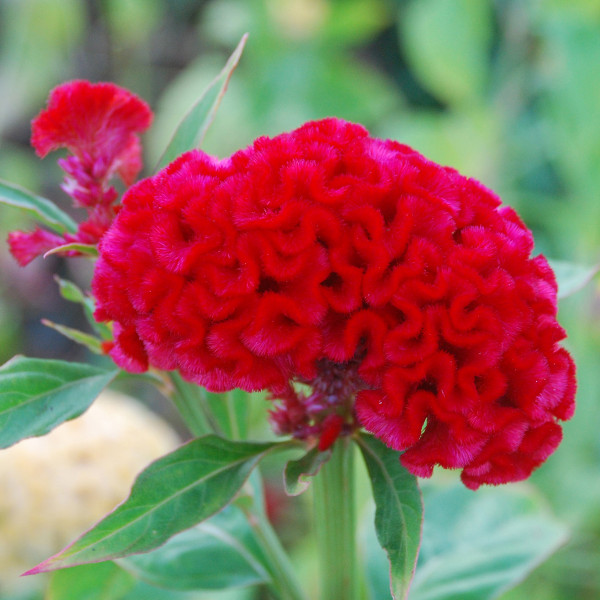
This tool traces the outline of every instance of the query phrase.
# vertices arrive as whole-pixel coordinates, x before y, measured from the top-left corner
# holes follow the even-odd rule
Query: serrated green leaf
[[[296,496],[301,494],[308,489],[312,477],[318,473],[322,465],[330,459],[331,455],[331,450],[323,452],[319,452],[318,448],[314,448],[298,459],[288,461],[284,471],[284,484],[286,492],[289,496]]]
[[[180,123],[159,162],[157,170],[161,169],[183,153],[194,148],[199,148],[208,130],[214,119],[227,88],[228,83],[241,57],[248,35],[245,34],[228,60],[224,68],[204,92],[198,101]]]
[[[77,417],[85,411],[105,387],[112,381],[119,371],[115,369],[109,371],[84,364],[52,360],[35,359],[17,356],[0,367],[0,448],[5,448],[27,437],[44,435],[63,422]]]
[[[1,180],[0,181],[0,203],[14,207],[23,210],[39,221],[43,223],[53,230],[58,233],[63,233],[67,232],[74,233],[77,231],[77,224],[65,213],[49,200],[34,194],[17,185]]]
[[[410,585],[413,578],[419,551],[423,518],[423,504],[416,478],[405,469],[399,461],[399,453],[389,448],[371,435],[363,434],[357,438],[371,481],[376,508],[375,519],[375,528],[380,545],[387,552],[390,568],[391,591],[395,600],[403,600],[407,598]]]
[[[104,323],[98,323],[94,317],[95,306],[94,299],[90,296],[84,293],[77,285],[70,281],[55,276],[54,278],[58,285],[61,296],[65,299],[71,302],[77,303],[82,305],[86,318],[96,333],[104,340],[111,340],[113,336],[112,332],[109,326]]]
[[[44,254],[44,258],[50,255],[62,252],[77,252],[85,256],[88,256],[92,258],[97,258],[99,254],[97,246],[92,244],[87,244],[74,242],[72,243],[64,244],[51,249]]]
[[[121,600],[131,590],[135,587],[136,581],[134,577],[112,562],[104,562],[99,564],[78,566],[53,573],[49,583],[45,600]]]
[[[114,559],[152,550],[162,544],[172,536],[212,516],[228,504],[243,485],[251,471],[265,454],[276,447],[287,444],[274,442],[261,444],[229,441],[213,435],[208,435],[192,441],[154,462],[139,475],[128,498],[94,527],[65,549],[28,572],[33,574],[86,563]]]
[[[264,556],[255,538],[255,534],[241,511],[236,506],[228,506],[213,517],[196,526],[173,537],[162,546],[151,552],[120,559],[119,564],[139,578],[153,585],[174,590],[213,590],[267,583],[271,578],[263,563]]]
[[[427,518],[424,525],[422,549],[410,596],[410,600],[493,600],[524,579],[527,574],[561,546],[569,538],[566,527],[554,519],[532,492],[520,487],[482,489],[472,492],[457,484],[449,488],[425,489],[425,503]]]
[[[600,270],[600,264],[589,266],[582,265],[566,261],[553,260],[548,261],[554,272],[558,286],[558,298],[561,299],[569,296],[584,288],[594,277]]]
[[[75,342],[84,346],[95,354],[102,355],[103,353],[101,342],[99,339],[89,334],[76,329],[53,322],[47,319],[42,319],[41,322],[46,326],[56,331],[65,337]]]
[[[493,33],[493,16],[490,2],[483,0],[413,0],[402,12],[398,21],[401,39],[410,65],[421,82],[440,100],[452,103],[463,103],[481,99],[489,72],[488,62]]]

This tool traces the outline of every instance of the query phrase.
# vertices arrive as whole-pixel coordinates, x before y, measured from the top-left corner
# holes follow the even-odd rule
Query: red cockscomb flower
[[[481,184],[431,162],[405,145],[371,138],[362,127],[331,118],[270,139],[261,137],[250,147],[221,162],[199,151],[188,152],[155,176],[139,183],[126,194],[121,212],[102,241],[93,287],[98,303],[97,318],[115,321],[114,360],[128,370],[143,370],[150,364],[163,369],[179,369],[184,377],[214,390],[268,388],[278,403],[271,416],[277,432],[320,439],[321,449],[359,423],[402,453],[401,462],[416,475],[430,476],[435,465],[462,469],[463,483],[472,488],[526,478],[557,446],[562,436],[558,422],[573,415],[574,367],[569,354],[557,343],[566,336],[556,321],[556,282],[544,257],[530,258],[533,238],[516,214]],[[308,396],[295,389],[294,382],[308,384],[313,391]]]
[[[111,83],[93,83],[83,80],[76,80],[58,86],[50,94],[48,105],[32,122],[32,144],[40,157],[44,157],[50,152],[59,148],[66,148],[76,157],[77,165],[70,167],[70,174],[75,178],[88,177],[97,182],[108,178],[116,171],[127,185],[132,185],[141,168],[140,148],[137,133],[146,130],[152,122],[152,113],[147,104],[130,92]]]
[[[58,161],[66,174],[62,187],[76,205],[88,209],[88,218],[80,225],[76,234],[67,234],[62,237],[39,230],[32,232],[15,232],[8,237],[11,251],[21,265],[25,265],[40,254],[55,247],[72,242],[96,244],[111,223],[116,213],[115,204],[118,194],[108,181],[117,173],[126,185],[132,185],[142,167],[141,148],[137,133],[147,130],[152,120],[152,113],[146,103],[130,92],[111,83],[92,83],[81,80],[62,84],[51,92],[48,105],[32,122],[32,144],[42,159],[51,151],[66,147],[73,155]]]

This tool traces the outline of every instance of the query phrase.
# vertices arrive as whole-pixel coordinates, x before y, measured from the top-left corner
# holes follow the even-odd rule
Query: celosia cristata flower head
[[[115,321],[114,360],[128,370],[141,371],[150,364],[163,369],[179,369],[184,377],[214,390],[268,388],[279,403],[272,416],[277,431],[300,436],[319,435],[322,450],[357,421],[401,454],[402,463],[416,475],[430,476],[435,465],[462,469],[463,483],[472,488],[526,478],[557,446],[561,438],[560,421],[573,415],[574,367],[569,354],[557,343],[566,336],[556,320],[556,281],[544,257],[531,258],[532,236],[515,213],[478,182],[431,162],[407,146],[370,137],[364,127],[329,118],[272,138],[263,138],[226,160],[217,160],[199,151],[188,152],[152,178],[142,181],[128,192],[116,221],[101,242],[101,255],[92,285],[98,301],[97,318]],[[308,397],[294,388],[294,381],[310,385],[312,392]]]
[[[51,249],[70,243],[96,244],[112,222],[116,213],[117,190],[109,184],[111,179],[116,173],[128,187],[134,182],[142,167],[141,147],[138,134],[150,126],[153,116],[147,104],[132,93],[111,83],[91,83],[82,79],[61,84],[51,92],[47,106],[32,122],[32,144],[41,158],[54,150],[66,147],[72,155],[57,161],[66,173],[62,188],[73,199],[75,206],[86,207],[88,218],[80,224],[76,233],[60,236],[37,228],[31,232],[14,231],[9,234],[8,241],[11,253],[22,266]]]
[[[140,148],[137,133],[146,130],[151,124],[152,114],[147,104],[127,90],[110,83],[93,83],[83,80],[76,80],[58,86],[51,92],[47,107],[32,121],[32,144],[41,158],[57,148],[67,148],[96,177],[109,175],[116,169],[127,186],[132,184],[141,168]]]

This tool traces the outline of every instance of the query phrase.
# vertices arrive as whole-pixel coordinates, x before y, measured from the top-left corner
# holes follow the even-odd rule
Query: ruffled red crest
[[[127,185],[131,185],[141,168],[140,149],[136,134],[147,129],[152,122],[152,114],[147,104],[130,92],[111,83],[92,83],[82,80],[61,84],[51,92],[48,105],[32,122],[32,144],[41,158],[56,149],[65,147],[84,164],[92,166],[96,178],[117,171]]]
[[[120,324],[112,355],[123,368],[138,369],[147,362],[161,368],[178,368],[184,377],[214,390],[267,388],[279,403],[271,417],[278,432],[312,438],[323,450],[359,422],[390,446],[404,452],[401,461],[413,474],[430,476],[435,465],[460,469],[467,487],[523,479],[550,454],[560,441],[560,421],[572,416],[575,381],[573,360],[559,344],[565,334],[556,321],[556,282],[544,257],[531,258],[532,236],[514,212],[481,184],[433,163],[404,145],[371,138],[363,127],[328,118],[271,139],[263,138],[224,161],[217,161],[196,150],[186,154],[157,175],[133,187],[125,196],[123,209],[102,241],[93,287],[98,303],[97,317]],[[306,397],[289,383],[309,384],[313,392]]]

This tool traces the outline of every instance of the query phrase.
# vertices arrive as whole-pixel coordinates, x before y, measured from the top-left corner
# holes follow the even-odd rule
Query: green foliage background
[[[59,187],[61,176],[54,159],[38,160],[28,144],[29,122],[43,106],[50,88],[67,79],[111,80],[136,92],[156,110],[155,126],[145,138],[148,169],[152,169],[176,123],[218,71],[244,31],[251,33],[247,48],[203,148],[222,157],[251,142],[257,135],[281,133],[311,119],[332,115],[363,123],[373,134],[410,144],[433,160],[449,165],[495,189],[507,204],[514,206],[535,235],[538,250],[549,257],[593,265],[600,257],[600,2],[591,0],[0,0],[0,176],[57,200],[65,209],[70,207]],[[570,335],[567,344],[578,364],[579,386],[577,415],[565,426],[563,446],[531,480],[573,532],[570,542],[518,588],[502,596],[503,600],[560,600],[600,597],[600,452],[599,422],[600,300],[597,281],[560,304],[560,320]],[[35,357],[81,358],[78,348],[38,323],[41,315],[68,325],[78,325],[79,314],[61,301],[51,276],[54,271],[86,284],[90,274],[85,261],[38,260],[22,271],[1,246],[0,257],[0,363],[19,351]],[[29,226],[17,212],[0,206],[0,233]]]

